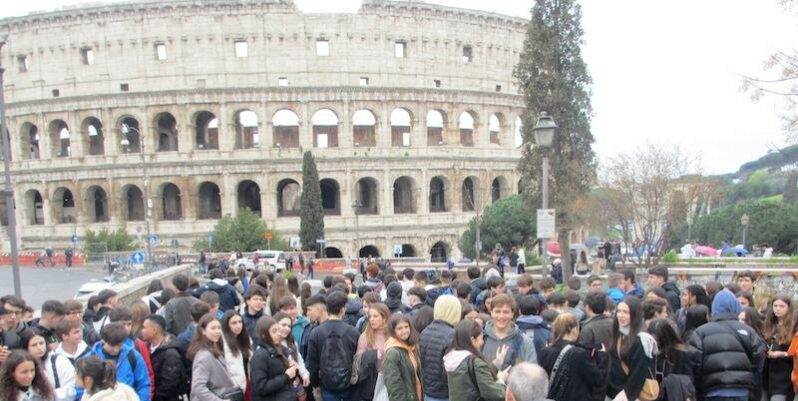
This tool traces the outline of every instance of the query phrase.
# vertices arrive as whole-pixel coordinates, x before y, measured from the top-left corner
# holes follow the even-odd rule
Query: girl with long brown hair
[[[767,357],[765,362],[763,392],[767,394],[762,396],[762,400],[778,401],[793,400],[794,393],[791,381],[792,365],[792,357],[787,353],[794,333],[794,310],[792,298],[785,294],[778,294],[770,302],[765,320],[764,337],[768,345]]]
[[[506,389],[505,382],[508,376],[507,370],[498,373],[493,363],[489,362],[481,352],[484,341],[483,328],[473,320],[461,320],[456,327],[453,340],[449,350],[444,357],[444,367],[447,375],[450,400],[465,401],[476,401],[482,399],[488,401],[503,401]],[[497,352],[497,360],[503,361],[507,351],[506,349]]]
[[[368,311],[366,328],[359,338],[357,348],[356,354],[361,354],[370,350],[378,350],[378,366],[381,371],[384,354],[384,347],[388,336],[386,327],[391,314],[387,306],[381,303],[373,303]]]
[[[297,397],[292,389],[294,381],[298,379],[299,375],[297,363],[285,355],[281,344],[284,339],[284,331],[272,317],[262,317],[257,321],[256,330],[258,347],[253,356],[251,366],[252,401],[295,401]]]
[[[197,323],[195,332],[187,352],[187,358],[193,361],[191,390],[190,401],[219,401],[224,394],[237,387],[228,373],[224,360],[224,355],[222,333],[222,328],[220,323],[213,314],[207,314]]]
[[[55,399],[54,392],[50,384],[43,374],[39,361],[27,352],[22,350],[15,350],[10,353],[0,368],[0,398],[4,401],[19,401],[23,400],[38,401],[51,401]]]

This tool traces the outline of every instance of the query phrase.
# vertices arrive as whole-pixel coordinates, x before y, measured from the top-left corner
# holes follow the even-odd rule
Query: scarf
[[[630,325],[624,326],[620,326],[619,324],[619,332],[625,336],[628,336],[630,332]]]
[[[403,341],[399,340],[392,336],[386,341],[385,348],[386,352],[391,348],[398,348],[406,351],[413,367],[415,378],[416,400],[423,400],[422,387],[421,381],[419,375],[419,362],[416,357],[416,345],[408,345]]]

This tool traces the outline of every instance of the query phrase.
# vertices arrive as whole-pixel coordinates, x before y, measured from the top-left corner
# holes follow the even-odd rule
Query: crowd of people
[[[324,277],[323,287],[315,293],[301,275],[210,269],[206,283],[179,273],[166,283],[153,281],[144,299],[122,306],[114,290],[104,290],[87,302],[48,300],[41,305],[41,317],[31,320],[25,300],[10,294],[0,299],[0,401],[128,400],[133,401],[365,401],[451,401],[629,400],[786,401],[794,399],[796,380],[792,375],[798,344],[792,295],[777,295],[768,300],[754,299],[756,274],[741,271],[733,282],[694,284],[680,290],[664,265],[649,269],[644,291],[632,270],[609,273],[608,277],[573,278],[560,287],[549,277],[535,281],[529,273],[506,282],[494,267],[469,267],[464,274],[444,269],[439,276],[412,269],[398,270],[373,264],[366,267],[361,286],[353,273]]]

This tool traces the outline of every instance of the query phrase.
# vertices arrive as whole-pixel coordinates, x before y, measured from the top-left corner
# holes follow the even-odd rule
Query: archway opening
[[[119,122],[120,142],[120,153],[141,153],[140,128],[138,120],[132,117],[125,117]],[[122,125],[128,125],[128,133],[124,134],[122,131]],[[121,145],[122,140],[123,138],[127,140],[128,145],[126,146]]]
[[[69,157],[71,149],[70,140],[70,131],[67,124],[61,120],[55,120],[50,123],[49,133],[50,131],[51,153],[53,157]]]
[[[88,155],[104,155],[104,140],[105,142],[103,127],[101,121],[94,117],[89,117],[84,120],[82,126],[82,132],[86,134],[88,139]]]
[[[474,181],[471,177],[467,177],[463,182],[462,187],[462,211],[475,211],[476,200],[475,195],[476,194]]]
[[[29,190],[26,194],[26,208],[28,219],[28,223],[31,225],[44,225],[44,209],[43,198],[38,190]]]
[[[427,146],[439,146],[444,144],[443,139],[444,114],[437,110],[432,110],[428,112],[426,120],[427,130]]]
[[[356,111],[353,115],[353,134],[354,146],[359,147],[372,147],[376,146],[376,119],[371,111],[363,109]]]
[[[242,110],[237,113],[235,118],[236,124],[236,128],[235,149],[247,149],[259,147],[260,140],[258,128],[259,124],[257,114],[250,110]]]
[[[145,212],[144,211],[143,192],[135,185],[130,185],[124,192],[125,208],[127,221],[143,221]]]
[[[294,179],[284,179],[279,182],[277,188],[277,198],[278,216],[298,216],[300,211],[301,189],[300,185]]]
[[[394,213],[397,214],[401,214],[416,213],[415,188],[414,181],[409,177],[400,177],[393,183],[393,191]]]
[[[322,179],[320,182],[321,195],[322,201],[322,207],[325,215],[340,215],[341,212],[340,207],[340,193],[337,181],[330,179]]]
[[[238,184],[238,208],[247,208],[255,214],[261,217],[261,202],[260,198],[261,196],[258,184],[250,180],[245,180]]]
[[[407,147],[411,146],[412,119],[410,114],[407,110],[400,108],[392,110],[390,117],[392,147]]]
[[[401,257],[415,257],[417,256],[415,247],[413,245],[409,244],[402,244],[401,246],[402,252]]]
[[[56,189],[53,195],[53,208],[54,216],[57,222],[62,224],[67,223],[74,223],[76,220],[76,213],[74,196],[70,190],[64,187]]]
[[[380,257],[380,254],[378,250],[375,246],[371,245],[367,245],[359,249],[358,256],[361,258],[375,258]]]
[[[379,213],[378,203],[378,192],[376,179],[369,177],[359,179],[355,186],[355,193],[360,206],[355,212],[359,214],[373,215]]]
[[[88,210],[90,214],[90,221],[95,222],[106,222],[109,220],[108,209],[108,202],[106,190],[98,186],[91,186],[87,192],[87,199],[89,203]]]
[[[494,179],[491,184],[491,197],[493,203],[497,201],[504,196],[508,195],[508,181],[503,177],[501,176]]]
[[[213,113],[206,111],[200,111],[195,118],[195,129],[196,147],[201,150],[208,149],[218,149],[219,120]]]
[[[312,118],[312,124],[314,147],[320,148],[337,147],[338,145],[338,126],[339,120],[335,113],[329,109],[321,109],[314,114]]]
[[[430,212],[443,212],[447,211],[446,192],[446,186],[444,180],[440,177],[435,177],[430,181],[429,194],[429,208]]]
[[[463,146],[474,147],[474,139],[473,135],[475,127],[475,119],[473,115],[469,112],[464,112],[460,115],[459,120],[460,144]]]
[[[169,112],[159,114],[156,118],[156,131],[158,135],[158,152],[169,151],[178,151],[178,136],[177,123],[175,117]]]
[[[333,247],[326,247],[325,250],[325,258],[341,259],[343,258],[343,254],[339,248]]]
[[[222,210],[220,189],[215,183],[209,182],[204,182],[199,186],[198,201],[198,219],[220,219]]]
[[[23,123],[21,130],[21,135],[23,154],[25,159],[34,160],[40,159],[40,137],[37,126],[31,123]]]
[[[180,190],[174,183],[167,183],[162,186],[161,191],[162,202],[161,207],[162,213],[161,218],[164,220],[178,220],[182,219],[182,202]]]
[[[272,119],[273,129],[273,145],[277,148],[299,148],[299,119],[297,114],[290,110],[283,109],[278,111],[274,114]]]
[[[439,241],[434,244],[430,250],[430,261],[433,263],[438,263],[447,262],[448,258],[449,248],[448,244],[442,241]]]

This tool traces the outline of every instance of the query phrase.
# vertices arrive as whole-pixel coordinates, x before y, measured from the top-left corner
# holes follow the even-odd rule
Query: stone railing
[[[182,273],[190,276],[193,274],[194,264],[183,264],[138,277],[123,283],[116,284],[111,288],[118,293],[119,303],[123,305],[129,305],[145,296],[148,287],[151,281],[156,279],[166,281],[177,275]],[[89,296],[84,296],[77,299],[83,303],[87,304]]]

